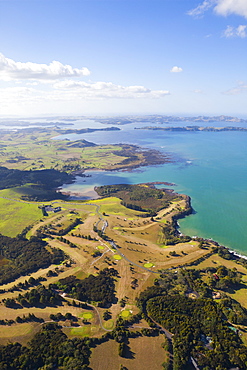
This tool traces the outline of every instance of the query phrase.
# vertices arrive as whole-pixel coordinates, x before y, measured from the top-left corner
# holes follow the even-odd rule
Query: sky
[[[176,115],[231,115],[247,118],[247,0],[0,0],[0,117],[54,115],[118,115],[153,114]]]

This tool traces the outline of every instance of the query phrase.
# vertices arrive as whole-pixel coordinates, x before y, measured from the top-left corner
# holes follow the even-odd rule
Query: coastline
[[[225,248],[230,252],[228,253],[232,254],[237,257],[240,258],[247,260],[247,256],[241,254],[235,251],[228,248],[229,247],[223,247]]]
[[[68,200],[79,200],[86,201],[99,199],[101,198],[95,190],[95,185],[89,185],[86,190],[80,191],[76,191],[78,190],[73,191],[67,190],[61,191],[62,188],[56,189],[64,195],[68,196]],[[179,236],[185,235],[180,231],[180,227],[179,220],[187,216],[193,215],[193,208],[191,204],[191,197],[185,194],[184,195],[187,200],[188,204],[188,208],[183,212],[174,216],[173,215],[173,220],[176,232]],[[221,244],[215,240],[208,238],[200,237],[196,235],[190,237],[193,239],[200,239],[205,241],[209,241],[217,247],[227,250],[230,255],[235,259],[243,259],[247,261],[247,255],[244,255],[232,249]],[[176,186],[176,184],[167,182],[161,182],[157,181],[155,182],[141,183],[144,185],[148,184],[152,186],[159,185],[163,184],[169,186]],[[93,169],[88,169],[90,170],[83,171],[83,173],[96,171]],[[91,175],[79,176],[80,177],[91,177]],[[105,172],[105,170],[96,170],[98,172]],[[115,171],[118,172],[119,170]],[[167,189],[170,190],[172,189]]]

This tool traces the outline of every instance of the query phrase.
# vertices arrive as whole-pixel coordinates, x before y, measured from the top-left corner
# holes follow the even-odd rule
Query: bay
[[[247,148],[246,144],[247,132],[175,132],[144,130],[135,130],[136,124],[120,126],[122,131],[96,132],[80,135],[72,134],[65,136],[72,140],[84,139],[98,144],[119,143],[129,143],[159,150],[165,153],[169,153],[173,162],[158,166],[150,166],[128,172],[124,171],[120,172],[89,171],[91,177],[83,178],[77,177],[76,183],[64,186],[63,190],[78,193],[83,193],[81,197],[86,199],[91,197],[94,186],[121,183],[137,183],[157,181],[171,182],[176,184],[174,191],[190,195],[195,213],[179,221],[181,232],[191,236],[195,235],[207,238],[211,238],[228,247],[240,253],[247,255],[247,236],[246,231],[247,209],[247,194],[246,190],[247,180]],[[222,126],[222,122],[215,122],[210,126]],[[138,123],[139,128],[145,124]],[[102,128],[108,125],[101,125]]]

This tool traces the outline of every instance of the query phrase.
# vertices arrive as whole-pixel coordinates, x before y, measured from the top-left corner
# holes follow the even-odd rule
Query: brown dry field
[[[231,269],[235,267],[240,272],[244,275],[246,276],[246,280],[247,278],[247,269],[243,266],[237,263],[233,260],[227,260],[220,257],[219,255],[215,254],[205,260],[200,263],[196,266],[192,267],[193,268],[199,269],[203,269],[207,267],[213,267],[217,268],[222,265],[226,266],[226,267]]]
[[[175,267],[186,263],[190,263],[207,254],[209,250],[198,248],[198,242],[181,243],[173,246],[167,246],[163,247],[163,244],[160,245],[159,240],[161,239],[160,235],[162,232],[162,223],[155,222],[151,222],[150,219],[139,219],[128,220],[120,216],[111,216],[107,218],[109,225],[109,229],[107,229],[107,235],[112,239],[121,247],[120,251],[130,260],[137,264],[142,265],[146,262],[150,262],[154,264],[153,270],[157,271],[158,269]],[[177,255],[173,256],[168,255],[171,251],[175,251]]]
[[[6,345],[10,343],[11,342],[18,342],[24,344],[25,346],[32,337],[40,328],[39,324],[33,323],[23,323],[21,324],[14,324],[10,326],[0,326],[0,344],[2,345]]]
[[[147,338],[149,337],[130,338],[129,343],[130,350],[133,357],[129,359],[118,356],[118,343],[112,340],[104,343],[92,350],[90,366],[93,370],[118,370],[121,364],[125,366],[130,370],[159,370],[163,369],[162,364],[166,359],[167,354],[161,346],[164,341],[164,337],[161,335],[157,337]]]
[[[111,306],[112,320],[116,320],[122,309],[119,303],[123,297],[126,301],[126,307],[133,314],[137,313],[136,298],[146,287],[150,286],[158,275],[151,272],[160,269],[174,267],[191,262],[206,254],[210,250],[199,249],[197,242],[187,243],[163,247],[162,240],[162,223],[173,214],[175,208],[183,205],[184,201],[173,203],[168,209],[160,211],[154,222],[149,218],[137,217],[141,213],[126,208],[121,205],[119,199],[113,197],[108,199],[101,199],[84,203],[69,203],[61,202],[63,209],[61,216],[57,214],[46,219],[40,226],[53,221],[56,223],[58,217],[65,217],[72,210],[79,212],[83,219],[83,223],[63,237],[76,244],[76,249],[60,241],[54,234],[54,239],[46,239],[49,245],[63,250],[72,262],[71,268],[64,265],[58,266],[53,266],[19,278],[14,282],[5,285],[0,288],[9,289],[14,285],[28,280],[31,275],[36,279],[41,276],[46,277],[47,272],[58,267],[60,271],[57,276],[50,277],[41,284],[46,286],[70,275],[74,275],[80,278],[84,278],[90,274],[96,274],[104,268],[113,267],[118,270],[119,276],[116,280],[116,296],[119,301]],[[49,321],[50,314],[59,312],[64,313],[69,312],[77,314],[74,307],[65,305],[56,307],[12,309],[8,309],[1,302],[0,307],[0,318],[5,319],[13,319],[24,314],[32,313]],[[113,256],[119,253],[93,231],[93,227],[105,211],[104,219],[108,222],[106,233],[120,247],[120,252],[136,265],[132,264],[123,257],[119,260],[115,260]],[[19,293],[24,294],[25,290],[0,294],[0,299],[17,297]],[[98,241],[92,241],[71,235],[71,233],[89,235]],[[97,336],[102,333],[97,321],[90,333]],[[29,333],[24,335],[23,340],[35,332],[38,324],[31,324]],[[101,256],[94,258],[92,255],[100,244],[103,248]],[[142,268],[148,261],[155,265],[149,271]],[[131,283],[135,278],[137,283],[134,289]],[[176,256],[169,256],[170,251],[176,251]],[[98,309],[102,318],[104,309]],[[38,227],[37,223],[31,233],[35,231]],[[171,212],[164,217],[162,216],[168,212]],[[69,328],[66,332],[71,333]]]

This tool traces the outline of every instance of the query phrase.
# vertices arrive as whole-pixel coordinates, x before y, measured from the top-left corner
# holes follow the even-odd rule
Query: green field
[[[85,319],[89,320],[93,318],[93,314],[91,313],[86,312],[82,314],[82,317]]]
[[[38,207],[38,203],[30,203],[19,201],[5,199],[1,198],[1,197],[6,195],[2,195],[2,191],[0,191],[0,229],[0,233],[5,234],[4,235],[13,237],[20,233],[24,228],[37,221],[43,216],[41,211]]]
[[[40,170],[50,168],[58,170],[70,172],[76,170],[91,168],[100,169],[115,170],[124,167],[137,167],[148,162],[147,152],[141,151],[137,147],[126,144],[116,145],[97,145],[81,140],[72,143],[67,140],[56,140],[57,136],[64,134],[67,131],[56,128],[42,128],[40,129],[35,129],[33,133],[25,132],[22,130],[2,135],[0,142],[1,147],[0,154],[0,165],[9,168],[23,170]],[[156,152],[152,150],[152,161],[160,163],[160,155]],[[74,130],[75,134],[78,131]]]
[[[120,260],[123,258],[119,255],[115,254],[114,256],[113,254],[113,258],[116,260]]]
[[[148,262],[150,263],[146,263],[145,262],[144,267],[149,268],[153,267],[154,266],[153,263]]]
[[[125,310],[121,311],[121,316],[124,318],[128,318],[130,315],[131,314],[129,310]]]

